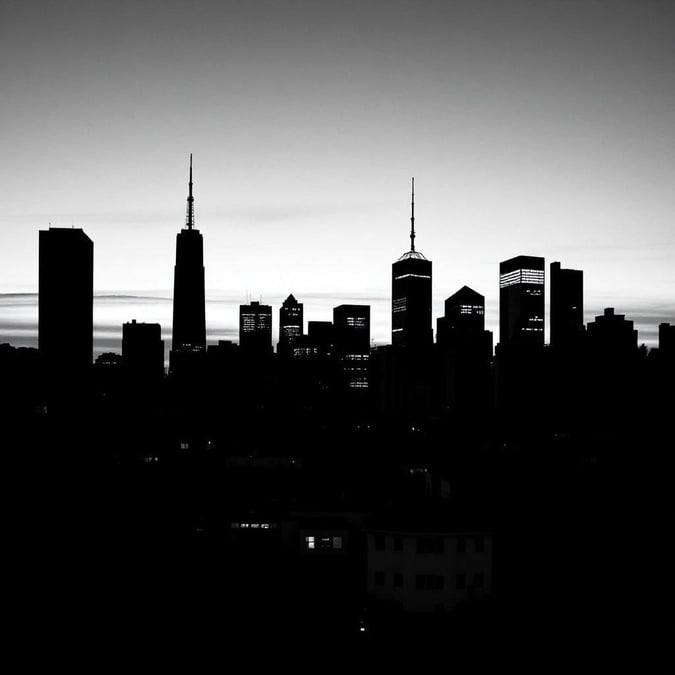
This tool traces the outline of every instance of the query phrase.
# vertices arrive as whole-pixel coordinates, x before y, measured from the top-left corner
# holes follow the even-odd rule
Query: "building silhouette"
[[[176,259],[174,279],[172,352],[202,352],[206,348],[205,293],[203,254],[203,236],[194,226],[194,205],[192,171],[192,155],[190,155],[189,190],[187,205],[186,225],[176,236]]]
[[[335,346],[335,353],[339,360],[343,383],[349,390],[367,389],[369,381],[370,324],[370,306],[364,305],[343,304],[334,308],[333,313],[333,319]]]
[[[161,337],[161,326],[157,323],[140,323],[135,320],[123,324],[122,351],[122,362],[125,373],[132,381],[148,383],[160,383],[164,373],[164,342]]]
[[[292,356],[293,352],[293,346],[303,334],[303,304],[298,302],[291,293],[283,303],[279,311],[279,340],[277,348],[278,353],[283,356]]]
[[[92,364],[93,329],[93,242],[80,228],[55,228],[39,231],[39,350],[50,370],[65,373],[83,372]]]
[[[500,344],[527,347],[544,346],[544,319],[545,311],[544,282],[545,278],[544,265],[544,258],[521,255],[500,263]]]
[[[583,274],[582,270],[563,269],[559,262],[551,262],[550,270],[550,345],[555,346],[569,346],[576,342],[584,329],[583,320]]]
[[[486,406],[491,397],[491,362],[493,351],[493,332],[485,330],[485,300],[483,296],[467,286],[463,287],[445,301],[445,315],[437,320],[437,358],[438,368],[433,369],[437,376],[436,385],[442,408],[445,412],[452,411],[461,411],[464,416],[468,412],[474,414],[483,414]]]
[[[675,356],[675,326],[665,322],[660,324],[659,325],[659,336],[658,347],[661,354],[664,355]]]
[[[256,300],[247,305],[240,305],[239,336],[239,343],[241,350],[249,354],[267,355],[272,353],[272,310],[270,305],[264,305]]]
[[[414,179],[413,177],[412,184],[410,250],[403,254],[392,266],[392,344],[396,347],[403,347],[417,350],[429,347],[432,343],[432,262],[415,249]]]
[[[588,338],[591,349],[596,355],[600,355],[604,358],[609,359],[631,355],[637,350],[638,338],[638,332],[634,327],[633,321],[625,319],[625,315],[615,313],[614,308],[605,308],[603,315],[596,316],[594,321],[588,323],[587,328]]]

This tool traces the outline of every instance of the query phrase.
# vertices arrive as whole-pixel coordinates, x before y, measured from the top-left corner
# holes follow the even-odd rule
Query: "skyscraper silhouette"
[[[424,255],[415,249],[414,182],[414,177],[412,183],[410,250],[403,254],[392,266],[392,344],[397,347],[403,347],[415,349],[425,348],[431,345],[433,339],[431,323],[432,285],[432,262],[426,259]]]
[[[39,232],[39,349],[52,370],[56,369],[64,374],[82,372],[92,363],[93,327],[93,243],[81,228],[51,228]]]
[[[303,335],[303,304],[298,302],[291,293],[283,303],[280,309],[279,316],[279,334],[278,353],[284,356],[290,356],[295,342]]]
[[[550,344],[556,346],[569,346],[583,331],[583,274],[582,270],[562,269],[559,262],[552,262],[550,266]]]
[[[176,258],[174,282],[172,351],[204,351],[206,342],[204,269],[203,260],[203,239],[201,233],[194,226],[194,206],[192,172],[192,155],[190,155],[189,190],[187,205],[186,226],[177,234],[176,245]]]
[[[528,346],[544,346],[544,309],[545,305],[544,290],[544,257],[518,256],[500,263],[500,341],[501,345]]]
[[[334,322],[335,350],[339,361],[343,382],[349,390],[365,389],[368,387],[368,380],[370,344],[370,305],[350,305],[344,304],[334,308],[333,312]]]
[[[245,353],[261,355],[272,354],[272,310],[270,305],[264,305],[256,300],[247,305],[240,305],[239,346]]]

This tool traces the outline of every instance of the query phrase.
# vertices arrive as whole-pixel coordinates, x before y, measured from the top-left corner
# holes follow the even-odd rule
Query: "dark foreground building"
[[[550,268],[550,342],[553,347],[565,347],[570,346],[578,340],[584,329],[583,322],[583,271],[573,269],[562,269],[560,262],[552,262]]]
[[[39,350],[51,369],[57,368],[65,373],[83,372],[91,365],[93,337],[93,243],[81,228],[51,228],[39,232]]]

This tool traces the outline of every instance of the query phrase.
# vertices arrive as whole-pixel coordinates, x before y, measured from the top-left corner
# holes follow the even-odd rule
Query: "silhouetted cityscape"
[[[485,289],[451,288],[433,334],[431,260],[418,251],[412,179],[409,248],[391,265],[391,345],[372,345],[370,305],[335,305],[332,322],[310,320],[292,289],[279,309],[258,300],[240,304],[238,341],[206,342],[204,239],[195,222],[192,164],[190,157],[186,221],[177,234],[169,368],[165,370],[161,325],[132,316],[122,327],[121,353],[101,353],[92,364],[94,244],[83,229],[50,228],[39,232],[39,349],[0,344],[4,456],[22,475],[17,523],[31,574],[31,597],[38,599],[45,619],[79,626],[122,614],[126,630],[159,636],[276,636],[392,648],[395,640],[415,641],[473,664],[495,663],[524,641],[604,651],[623,637],[659,636],[670,628],[660,615],[672,598],[672,416],[675,409],[675,325],[660,325],[658,349],[641,348],[633,321],[609,307],[584,326],[583,271],[550,264],[550,344],[545,344],[545,258],[527,253],[499,262],[499,343],[485,327]],[[68,603],[77,618],[60,617],[61,604]],[[278,315],[279,339],[274,351],[272,326]]]

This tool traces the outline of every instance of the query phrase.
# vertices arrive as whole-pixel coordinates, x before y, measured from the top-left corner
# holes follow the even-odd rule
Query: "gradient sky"
[[[442,300],[466,283],[486,296],[488,327],[497,331],[499,261],[520,254],[539,255],[585,271],[587,321],[608,305],[636,321],[641,341],[654,345],[657,324],[675,317],[675,1],[583,0],[351,1],[347,0],[89,1],[40,2],[0,0],[0,197],[0,341],[36,345],[38,229],[80,226],[95,242],[96,348],[118,350],[123,320],[160,321],[169,336],[176,233],[184,223],[188,155],[194,153],[196,225],[204,235],[209,339],[237,337],[238,305],[249,297],[273,304],[275,329],[279,302],[291,292],[305,304],[305,320],[331,319],[331,307],[347,301],[372,303],[375,342],[390,342],[390,264],[409,247],[409,177],[416,176],[417,247],[434,263],[434,319],[442,313]]]

